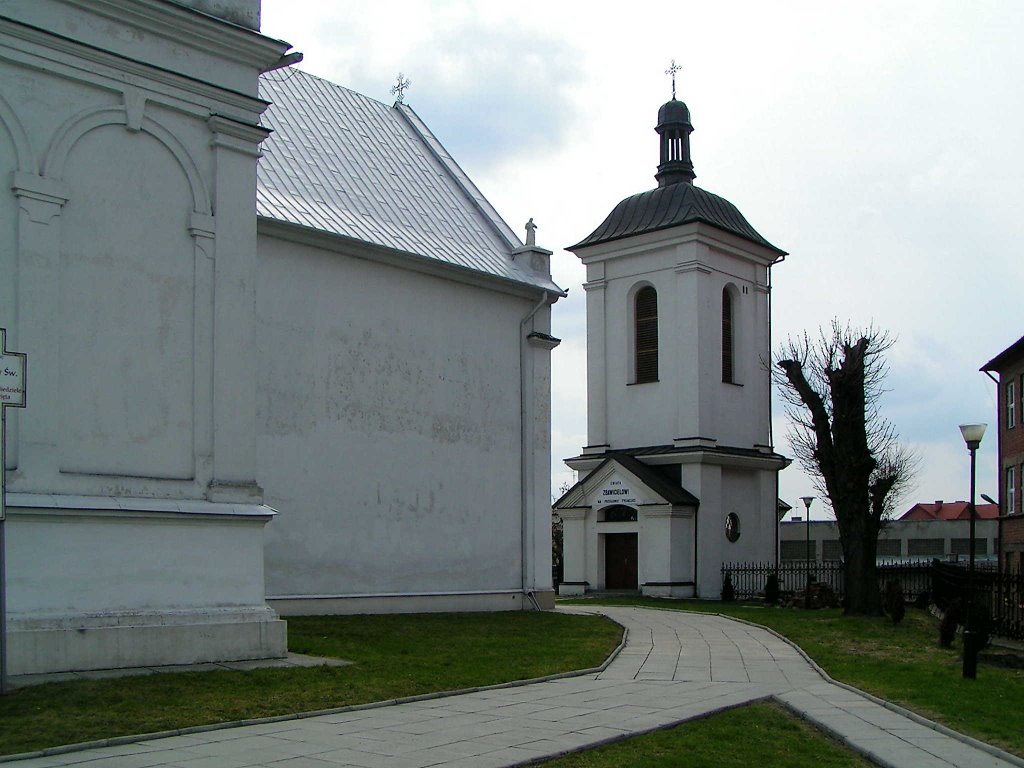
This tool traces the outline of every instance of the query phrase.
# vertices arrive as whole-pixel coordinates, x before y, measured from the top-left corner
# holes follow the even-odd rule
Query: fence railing
[[[1024,571],[1001,573],[991,566],[976,567],[973,586],[974,603],[985,608],[992,621],[991,634],[1018,640],[1024,639]],[[967,568],[935,561],[932,565],[932,577],[934,602],[944,610],[955,598],[967,603],[969,590]]]
[[[845,593],[845,576],[843,563],[839,561],[810,561],[790,560],[779,563],[755,562],[725,563],[722,567],[722,577],[729,573],[737,599],[763,598],[768,578],[773,573],[777,575],[781,594],[794,593],[804,588],[809,572],[813,581],[828,584],[841,600]],[[923,607],[932,602],[944,609],[954,599],[966,600],[968,576],[967,562],[947,563],[935,561],[884,561],[877,564],[878,587],[883,590],[887,581],[896,580],[901,584],[905,599]],[[974,582],[974,602],[987,607],[992,618],[992,635],[1024,640],[1024,571],[1000,574],[993,563],[976,563]]]

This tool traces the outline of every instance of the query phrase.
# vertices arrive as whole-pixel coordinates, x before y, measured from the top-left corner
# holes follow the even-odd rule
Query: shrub
[[[770,573],[767,579],[765,589],[765,601],[767,604],[774,605],[778,604],[780,597],[779,582],[777,573]]]
[[[944,647],[951,647],[958,627],[967,627],[967,608],[959,597],[950,603],[942,617],[939,626],[939,643]],[[971,627],[978,637],[978,649],[984,649],[990,645],[990,636],[992,624],[992,618],[987,608],[982,604],[974,603],[971,610]]]
[[[962,602],[958,599],[954,599],[950,603],[943,614],[939,624],[939,642],[940,646],[948,648],[952,646],[963,612]]]
[[[735,592],[731,577],[731,572],[726,572],[723,583],[722,592],[722,601],[729,602],[735,601]]]
[[[905,616],[905,604],[904,595],[901,583],[897,580],[889,580],[886,584],[883,606],[886,613],[891,618],[893,625],[899,624]]]
[[[971,610],[971,628],[977,633],[978,639],[978,649],[984,649],[990,645],[990,634],[992,626],[992,618],[990,613],[986,606],[976,603],[974,603]]]

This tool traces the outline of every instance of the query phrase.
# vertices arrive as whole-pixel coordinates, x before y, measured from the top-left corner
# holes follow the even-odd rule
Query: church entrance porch
[[[605,549],[605,590],[636,590],[638,586],[638,533],[633,533],[603,534]]]

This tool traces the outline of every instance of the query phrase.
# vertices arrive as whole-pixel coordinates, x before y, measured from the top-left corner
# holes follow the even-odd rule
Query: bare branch
[[[773,381],[778,385],[790,423],[788,436],[793,454],[805,471],[813,477],[816,489],[831,505],[839,526],[847,572],[848,591],[854,585],[846,610],[857,613],[874,613],[881,609],[874,576],[878,532],[884,520],[892,516],[897,502],[911,485],[917,463],[916,455],[901,445],[895,427],[881,415],[880,403],[888,370],[884,355],[895,343],[893,336],[872,326],[857,328],[834,319],[829,328],[821,328],[814,340],[807,334],[787,340],[778,351],[772,371]]]

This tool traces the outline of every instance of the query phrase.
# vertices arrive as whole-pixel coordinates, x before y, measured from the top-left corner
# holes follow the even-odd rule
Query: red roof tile
[[[920,503],[916,504],[900,517],[899,520],[918,521],[941,520],[966,520],[970,518],[968,502],[962,501],[946,502],[938,501],[934,503]],[[997,504],[976,504],[978,519],[996,519],[999,514],[999,508]]]

